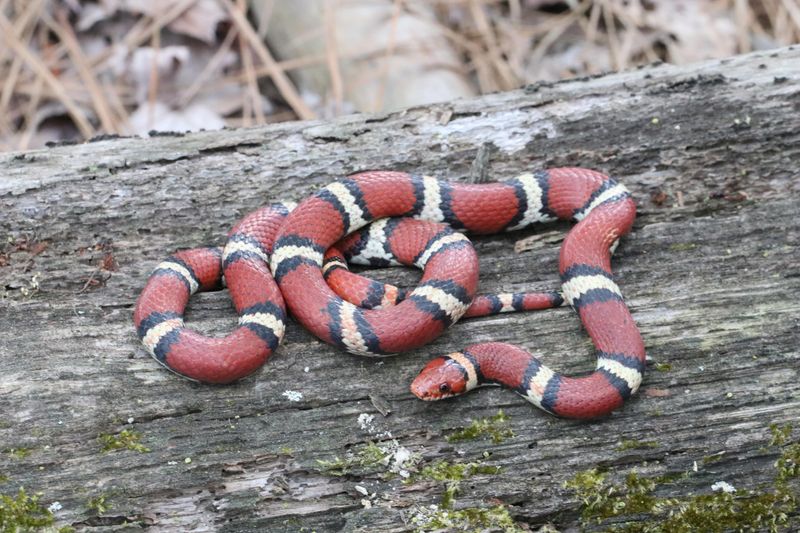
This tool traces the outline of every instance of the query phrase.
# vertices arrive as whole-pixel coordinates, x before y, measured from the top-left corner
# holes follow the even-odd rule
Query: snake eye
[[[450,385],[447,383],[441,383],[439,387],[440,392],[445,393],[451,392],[450,391]]]

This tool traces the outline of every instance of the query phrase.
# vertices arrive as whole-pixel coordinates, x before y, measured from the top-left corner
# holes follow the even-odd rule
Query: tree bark
[[[582,471],[603,467],[617,481],[633,470],[647,476],[688,473],[655,490],[663,497],[710,493],[714,481],[752,489],[770,481],[778,451],[768,446],[771,425],[795,421],[800,415],[800,254],[800,175],[800,50],[789,48],[680,68],[664,65],[593,78],[535,85],[516,91],[382,115],[355,115],[328,122],[287,123],[249,129],[116,139],[0,156],[0,493],[41,492],[43,505],[59,502],[56,519],[81,531],[136,529],[214,531],[411,531],[424,523],[412,520],[441,500],[447,488],[423,470],[441,460],[501,467],[499,472],[480,471],[460,482],[452,507],[457,510],[501,506],[517,524],[534,530],[548,522],[563,532],[579,528],[581,503],[563,483]],[[300,199],[336,177],[371,168],[400,169],[459,180],[485,175],[500,180],[531,168],[581,165],[607,172],[627,184],[640,208],[636,224],[614,255],[614,272],[643,336],[651,362],[641,391],[613,416],[590,424],[561,420],[542,413],[511,392],[494,387],[431,405],[412,398],[407,385],[429,357],[492,338],[525,345],[562,372],[575,373],[594,368],[592,346],[571,309],[464,320],[424,349],[377,361],[342,353],[318,341],[293,322],[278,353],[256,374],[232,386],[201,386],[176,377],[155,363],[138,343],[131,321],[133,304],[151,269],[174,249],[222,243],[227,229],[246,213],[273,199]],[[481,292],[557,288],[557,249],[568,224],[475,239],[482,266]],[[236,322],[224,291],[194,297],[188,321],[202,331],[222,335]],[[514,436],[497,443],[483,437],[450,442],[447,436],[503,409]],[[413,272],[388,268],[373,275],[408,287],[416,279]],[[402,449],[418,454],[418,464],[396,464]],[[285,391],[302,392],[301,401],[290,401]],[[111,443],[130,446],[102,452]]]

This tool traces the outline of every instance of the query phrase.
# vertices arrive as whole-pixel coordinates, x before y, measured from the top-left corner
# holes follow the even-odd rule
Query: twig
[[[58,98],[65,107],[82,135],[86,138],[90,138],[94,134],[94,129],[83,113],[74,102],[61,83],[41,61],[38,57],[28,50],[26,46],[18,40],[10,23],[3,13],[0,13],[0,33],[8,46],[38,75],[42,77],[47,85],[57,94]]]
[[[263,64],[270,72],[270,76],[282,97],[301,119],[306,120],[315,118],[315,114],[304,102],[285,73],[279,69],[273,57],[259,38],[243,14],[230,2],[223,2],[238,29],[239,33],[244,37],[256,53]]]
[[[179,107],[184,107],[188,105],[202,89],[206,87],[212,75],[218,71],[226,55],[229,51],[238,34],[236,27],[231,27],[226,34],[223,41],[219,47],[189,88],[182,93],[177,102]],[[241,77],[236,79],[237,82],[246,82],[246,74]],[[260,71],[254,70],[255,75],[258,77]]]
[[[249,127],[251,117],[255,118],[256,124],[264,124],[264,117],[262,99],[254,69],[254,65],[252,51],[245,40],[239,39],[241,59],[246,81],[248,91],[243,92],[243,110],[242,115],[244,124]],[[242,14],[246,14],[247,10],[246,0],[237,0],[238,9]]]
[[[9,127],[7,110],[12,97],[14,94],[18,79],[22,69],[23,63],[22,59],[17,55],[13,55],[11,65],[8,71],[5,75],[5,80],[0,98],[0,115],[5,128]],[[32,22],[34,22],[42,10],[43,0],[36,0],[29,3],[23,13],[14,20],[14,29],[16,37],[24,41],[29,39],[23,36],[31,30]],[[0,13],[4,13],[8,2],[4,0],[0,6]],[[0,65],[5,58],[5,50],[0,50]]]
[[[800,7],[795,0],[782,0],[782,4],[790,16],[796,30],[800,30]]]
[[[601,3],[603,19],[608,39],[608,44],[612,67],[617,70],[624,68],[625,63],[622,58],[617,34],[614,10],[613,5],[607,0],[597,0]]]
[[[104,93],[108,95],[110,105],[113,107],[119,120],[120,127],[119,129],[119,133],[124,133],[129,122],[129,115],[120,97],[125,94],[124,88],[116,86],[110,80],[104,79],[101,81]]]
[[[187,10],[195,4],[198,0],[182,0],[176,3],[171,4],[165,12],[152,20],[147,17],[142,17],[126,35],[121,44],[128,50],[132,50],[152,38],[153,32],[157,29],[159,30],[179,17]],[[108,59],[112,55],[113,48],[107,47],[104,51],[93,57],[89,61],[92,68],[95,68]]]
[[[749,8],[748,0],[734,0],[734,18],[736,22],[739,53],[746,53],[751,51],[751,45],[748,33],[751,12]]]
[[[489,59],[494,71],[499,75],[500,81],[500,89],[509,90],[517,87],[519,83],[506,61],[503,59],[489,21],[483,8],[477,0],[471,0],[469,4],[470,13],[480,34],[482,35],[485,46],[487,50]]]
[[[325,34],[326,50],[326,60],[331,80],[331,87],[334,104],[334,114],[338,115],[342,113],[344,95],[342,78],[339,64],[335,18],[332,6],[332,0],[325,0],[323,6],[323,13]],[[384,83],[379,86],[383,89]]]
[[[116,133],[120,130],[112,113],[107,100],[92,71],[77,39],[69,23],[65,9],[58,9],[57,14],[57,22],[52,20],[46,12],[42,12],[42,20],[54,31],[61,41],[65,45],[72,60],[91,97],[91,101],[100,121],[102,128],[109,133]]]
[[[153,33],[151,39],[151,46],[153,50],[148,81],[148,118],[147,122],[148,128],[151,128],[155,121],[155,105],[158,95],[159,80],[158,59],[161,50],[160,35],[162,26],[156,25],[153,28]]]
[[[41,99],[41,91],[44,81],[42,77],[37,77],[35,83],[35,90],[29,102],[27,111],[25,115],[25,128],[20,138],[17,148],[19,150],[24,150],[28,149],[31,140],[38,126],[37,113]]]
[[[540,62],[544,56],[547,50],[575,21],[584,14],[587,9],[592,5],[591,0],[583,0],[577,7],[569,13],[563,16],[560,20],[553,24],[551,29],[542,38],[530,55],[530,64],[534,65]]]

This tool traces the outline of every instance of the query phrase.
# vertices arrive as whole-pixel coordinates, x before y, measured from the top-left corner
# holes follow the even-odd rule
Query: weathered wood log
[[[421,527],[446,492],[477,530],[485,508],[532,529],[549,523],[563,531],[577,530],[581,503],[564,482],[592,468],[608,468],[610,483],[634,469],[644,476],[669,474],[675,479],[654,489],[657,497],[712,493],[711,484],[722,480],[738,488],[767,490],[779,450],[768,447],[771,424],[784,424],[800,417],[800,254],[800,50],[789,48],[683,68],[662,65],[589,79],[581,79],[379,116],[356,115],[329,122],[289,123],[258,128],[139,139],[101,139],[84,144],[0,156],[0,494],[40,491],[43,506],[57,501],[56,521],[83,530],[306,531],[406,531]],[[549,417],[505,389],[484,389],[455,400],[428,404],[412,398],[407,386],[427,358],[490,338],[524,344],[564,373],[588,370],[594,366],[591,345],[570,308],[460,322],[429,347],[380,361],[344,354],[316,340],[292,322],[281,350],[257,374],[232,386],[203,386],[180,379],[156,364],[138,343],[131,322],[133,304],[151,269],[174,249],[221,243],[228,228],[242,215],[272,199],[299,199],[336,177],[368,168],[400,169],[456,179],[485,174],[497,180],[538,166],[591,166],[622,179],[640,205],[637,223],[616,252],[613,268],[645,340],[651,362],[642,391],[606,420],[582,424]],[[483,291],[557,287],[558,244],[567,224],[475,240],[481,260]],[[189,321],[201,330],[220,335],[236,323],[225,292],[199,295],[192,302]],[[449,442],[447,436],[503,409],[514,435],[496,443],[485,437]],[[428,470],[441,459],[451,464],[477,463],[454,492]],[[415,274],[395,269],[375,272],[377,278],[413,285]],[[647,520],[646,513],[624,517],[626,521]],[[417,458],[400,464],[406,449]],[[443,476],[459,474],[438,464]]]

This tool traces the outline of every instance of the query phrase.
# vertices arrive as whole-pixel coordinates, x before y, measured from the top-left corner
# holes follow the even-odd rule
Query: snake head
[[[468,388],[468,381],[466,373],[462,366],[455,360],[447,356],[435,358],[427,364],[411,384],[411,392],[421,400],[431,401],[451,397],[466,392]]]

